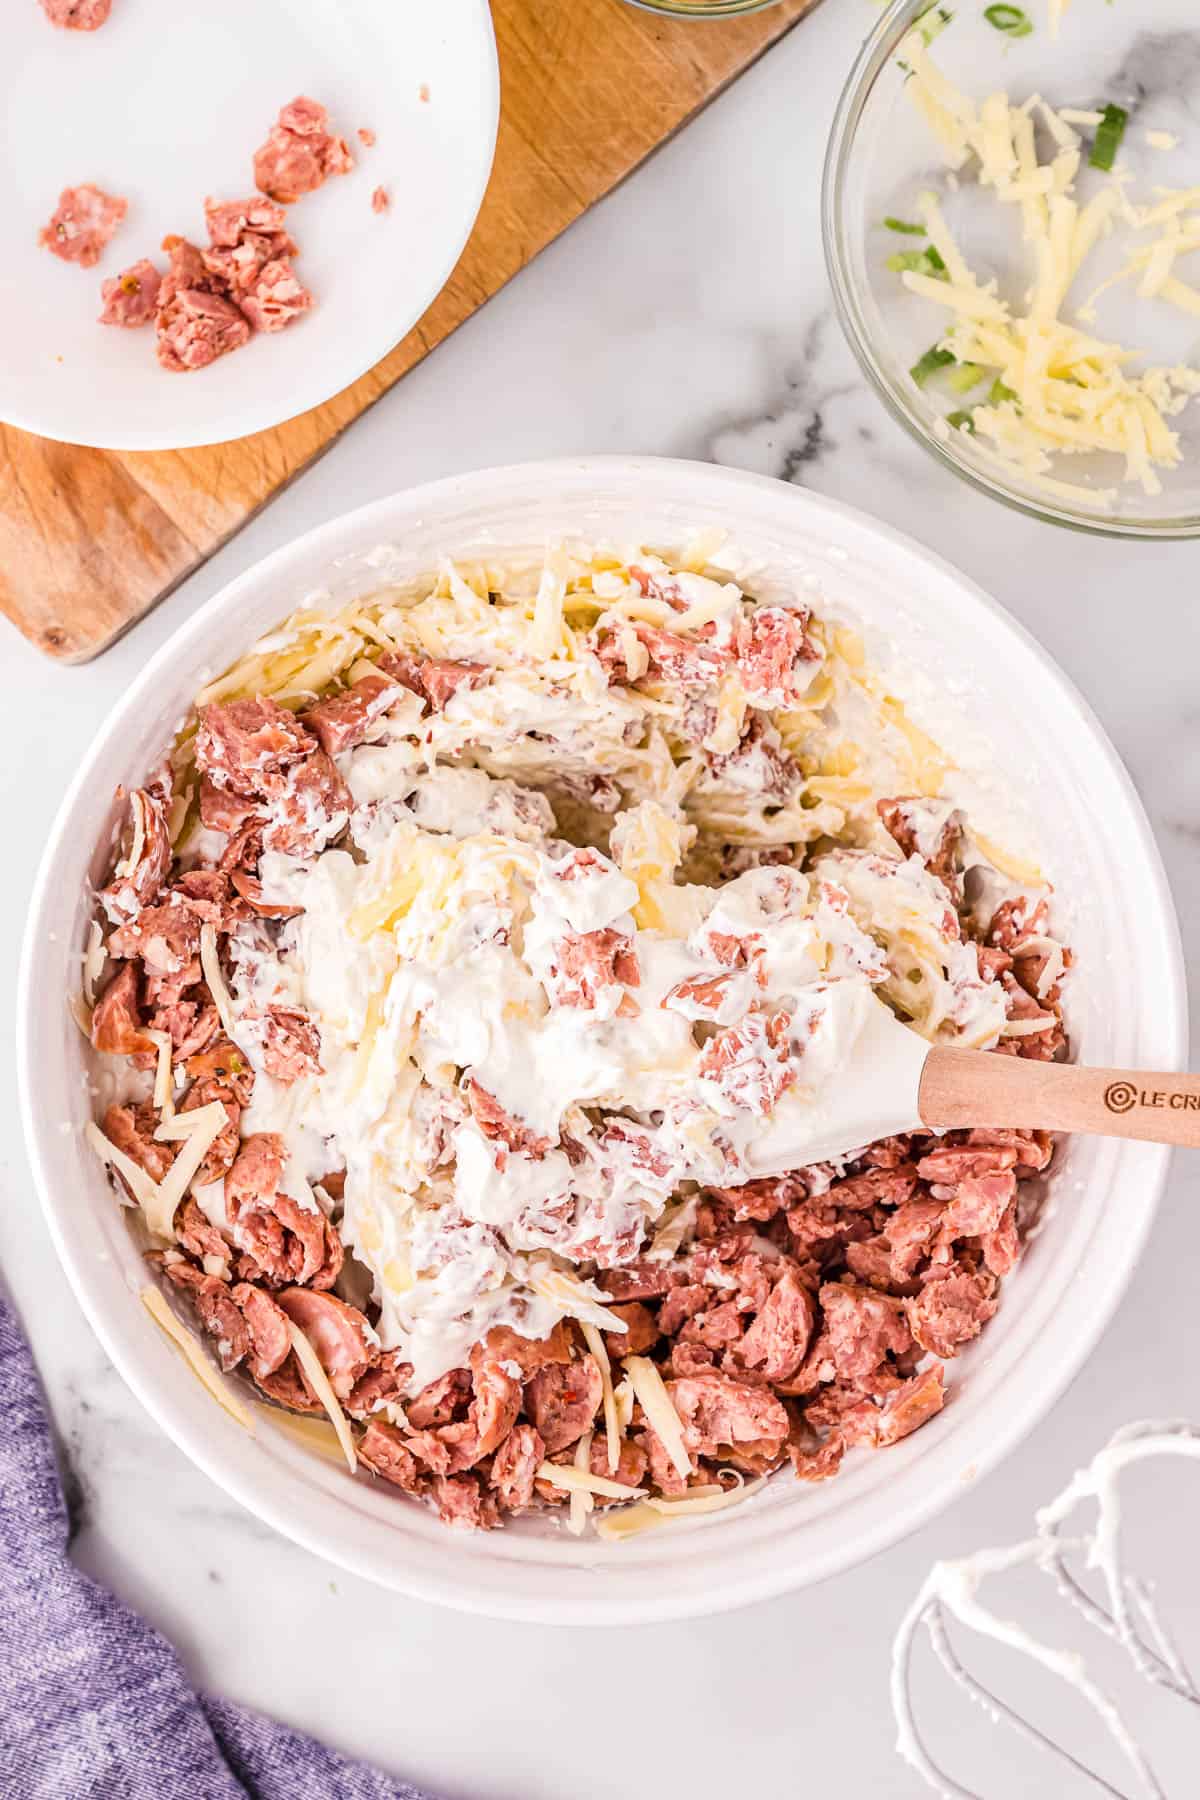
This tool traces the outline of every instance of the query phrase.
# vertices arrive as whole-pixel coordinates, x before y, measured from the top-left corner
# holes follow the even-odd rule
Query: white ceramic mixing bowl
[[[873,651],[903,646],[895,680],[963,767],[983,772],[982,807],[1023,795],[1046,866],[1057,875],[1061,917],[1077,955],[1068,1009],[1078,1058],[1112,1066],[1180,1067],[1186,1042],[1184,986],[1177,927],[1157,851],[1132,785],[1098,724],[1042,649],[964,576],[905,537],[839,504],[771,480],[684,462],[598,457],[469,474],[399,494],[322,527],[248,571],[195,615],[151,661],[99,735],[50,834],[29,920],[18,1006],[21,1090],[28,1140],[46,1217],[78,1298],[112,1359],[152,1415],[200,1467],[255,1514],[308,1548],[380,1584],[469,1611],[553,1623],[624,1624],[715,1612],[814,1581],[861,1561],[926,1520],[1011,1449],[1062,1393],[1109,1319],[1138,1259],[1166,1173],[1167,1152],[1152,1145],[1078,1140],[1059,1153],[1048,1215],[980,1342],[951,1366],[952,1397],[942,1416],[895,1448],[850,1459],[838,1480],[813,1488],[782,1474],[743,1507],[615,1544],[571,1537],[544,1520],[474,1537],[453,1532],[381,1482],[320,1461],[275,1428],[264,1410],[252,1437],[212,1402],[136,1299],[146,1276],[102,1172],[76,1129],[87,1119],[87,1049],[66,1009],[86,928],[89,889],[107,855],[116,786],[144,776],[203,679],[303,599],[323,590],[342,598],[430,568],[443,555],[526,549],[563,534],[670,545],[711,524],[726,527],[766,584],[776,575],[821,595],[821,609],[860,621]]]

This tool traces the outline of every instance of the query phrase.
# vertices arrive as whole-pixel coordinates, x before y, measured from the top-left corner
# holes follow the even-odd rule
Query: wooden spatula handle
[[[943,1128],[967,1127],[1036,1128],[1066,1132],[1081,1132],[1200,1148],[1200,1075],[1075,1067],[935,1046],[926,1059],[919,1088],[918,1109],[924,1123]]]

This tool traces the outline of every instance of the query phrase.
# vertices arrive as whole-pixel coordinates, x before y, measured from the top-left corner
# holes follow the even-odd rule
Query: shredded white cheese
[[[221,969],[215,927],[210,921],[201,924],[200,939],[200,953],[201,965],[224,1031],[229,1038],[233,1040],[235,1024],[234,1003]]]
[[[300,1328],[289,1319],[288,1327],[293,1347],[306,1377],[328,1415],[352,1474],[357,1470],[357,1457],[349,1424],[333,1390],[328,1377],[310,1341]]]
[[[607,1498],[633,1500],[643,1498],[646,1489],[630,1486],[570,1465],[559,1465],[545,1460],[535,1472],[538,1479],[569,1492],[581,1491]]]
[[[674,1500],[657,1497],[647,1498],[634,1505],[606,1515],[597,1521],[595,1527],[596,1535],[608,1541],[618,1542],[649,1530],[657,1529],[690,1517],[725,1510],[742,1502],[765,1486],[765,1480],[761,1478],[741,1486],[709,1492],[696,1491]]]
[[[196,1377],[232,1418],[251,1434],[255,1435],[255,1421],[249,1410],[234,1393],[229,1383],[222,1379],[196,1339],[176,1317],[158,1288],[148,1284],[141,1291],[142,1302],[151,1316],[180,1352]]]
[[[133,833],[128,854],[116,866],[114,873],[115,880],[123,880],[133,873],[141,859],[145,845],[145,800],[141,790],[134,790],[130,798],[130,810],[133,826]]]
[[[985,398],[969,404],[972,456],[1055,497],[1111,508],[1117,490],[1061,481],[1055,467],[1060,457],[1099,452],[1124,458],[1124,478],[1152,496],[1162,491],[1159,471],[1183,461],[1178,436],[1168,423],[1194,390],[1171,370],[1127,371],[1135,352],[1088,335],[1062,316],[1068,293],[1083,264],[1118,215],[1139,230],[1162,226],[1159,240],[1141,249],[1079,308],[1077,318],[1090,322],[1100,292],[1137,274],[1140,292],[1200,316],[1200,293],[1172,273],[1176,258],[1200,244],[1200,235],[1179,221],[1187,198],[1173,195],[1149,210],[1130,206],[1116,181],[1081,208],[1073,194],[1080,165],[1080,140],[1072,125],[1096,126],[1104,115],[1081,111],[1057,112],[1038,95],[1015,107],[1002,92],[991,95],[979,106],[951,85],[933,63],[920,33],[913,31],[903,47],[913,73],[908,89],[941,142],[949,168],[957,171],[972,152],[979,161],[978,181],[1004,203],[1019,205],[1035,264],[1034,282],[1023,308],[1007,304],[973,273],[933,194],[921,195],[917,206],[931,243],[945,264],[944,279],[906,269],[900,278],[909,291],[946,309],[952,321],[938,343],[961,365],[975,365],[994,385]],[[1037,162],[1033,113],[1042,118],[1058,149],[1050,164]],[[940,418],[934,433],[948,443],[954,427]]]
[[[529,1284],[532,1291],[540,1297],[558,1305],[566,1315],[577,1319],[581,1324],[588,1323],[607,1331],[621,1332],[626,1329],[624,1321],[602,1305],[596,1295],[600,1292],[590,1284],[570,1276],[560,1270],[535,1275]]]
[[[571,1490],[569,1506],[568,1528],[575,1535],[582,1535],[595,1505],[592,1491],[578,1487]],[[574,1469],[586,1474],[590,1472],[590,1453],[595,1431],[588,1429],[577,1443],[574,1459]]]
[[[684,1442],[682,1425],[657,1367],[650,1359],[640,1356],[625,1358],[623,1365],[632,1383],[635,1394],[652,1428],[663,1444],[678,1474],[685,1479],[693,1473],[693,1466]]]
[[[82,959],[82,982],[83,998],[89,1010],[94,1006],[96,985],[103,971],[107,958],[107,952],[102,931],[98,921],[93,919],[90,923],[87,942]]]
[[[174,1241],[174,1215],[213,1142],[229,1120],[225,1108],[218,1100],[188,1113],[176,1114],[159,1126],[155,1135],[160,1141],[187,1140],[159,1185],[125,1153],[112,1143],[92,1120],[85,1127],[85,1137],[102,1162],[120,1172],[144,1214],[148,1229],[159,1238]]]
[[[172,1057],[173,1045],[169,1032],[147,1029],[144,1035],[155,1044],[158,1053],[157,1058],[153,1101],[165,1120],[175,1116]]]
[[[581,1329],[589,1350],[600,1368],[603,1386],[603,1408],[605,1423],[607,1458],[610,1474],[616,1475],[620,1460],[621,1434],[611,1374],[611,1365],[606,1346],[600,1333],[590,1322],[582,1322]]]

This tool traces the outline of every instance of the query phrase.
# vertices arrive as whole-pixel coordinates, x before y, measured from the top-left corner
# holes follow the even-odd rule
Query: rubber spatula
[[[931,1044],[902,1024],[881,1001],[874,1002],[854,1048],[853,1067],[830,1079],[816,1095],[799,1087],[786,1091],[748,1149],[745,1160],[755,1177],[779,1174],[828,1158],[842,1156],[887,1136],[923,1130],[1011,1128],[1094,1134],[1200,1148],[1200,1075],[1073,1066]]]

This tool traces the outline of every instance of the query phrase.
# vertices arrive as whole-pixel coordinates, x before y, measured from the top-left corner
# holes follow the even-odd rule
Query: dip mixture
[[[856,1047],[880,1002],[925,1039],[1050,1060],[1067,1054],[1058,998],[1070,955],[1049,935],[1048,890],[983,839],[941,793],[949,765],[868,665],[856,633],[815,618],[794,595],[759,603],[717,568],[715,536],[676,556],[571,546],[501,568],[446,564],[436,580],[291,618],[203,692],[163,767],[129,798],[129,824],[84,957],[86,1025],[115,1097],[88,1134],[147,1231],[147,1255],[205,1328],[224,1370],[242,1370],[276,1407],[328,1416],[348,1459],[436,1506],[453,1525],[494,1526],[510,1513],[567,1506],[569,1526],[616,1536],[743,1500],[752,1481],[787,1463],[806,1481],[833,1475],[849,1447],[890,1445],[943,1407],[943,1363],[980,1333],[1022,1248],[1022,1181],[1047,1168],[1053,1148],[1044,1134],[975,1131],[861,1142],[777,1177],[754,1174],[754,1147],[783,1100],[798,1119],[872,1079]]]

